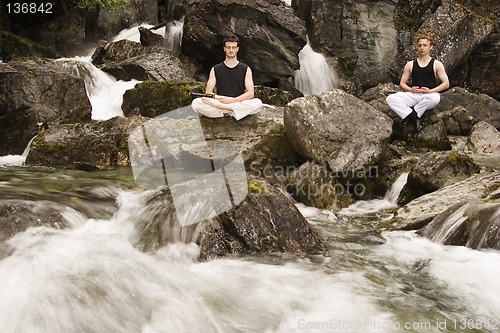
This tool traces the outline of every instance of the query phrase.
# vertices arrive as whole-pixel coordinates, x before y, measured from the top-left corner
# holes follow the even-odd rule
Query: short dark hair
[[[227,36],[229,37],[225,37],[223,43],[224,47],[226,44],[226,42],[236,42],[238,47],[239,45],[239,37],[235,36]]]

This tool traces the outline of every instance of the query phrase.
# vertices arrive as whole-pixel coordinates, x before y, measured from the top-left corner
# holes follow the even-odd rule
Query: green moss
[[[448,158],[450,165],[454,166],[466,164],[473,163],[473,161],[469,156],[460,154],[456,151],[453,151],[449,154]]]
[[[124,0],[70,0],[71,3],[80,8],[95,9],[93,8],[110,9],[122,9],[126,8],[127,2]]]
[[[248,184],[248,189],[250,193],[255,193],[259,194],[264,192],[264,188],[260,185],[258,181],[254,180]]]

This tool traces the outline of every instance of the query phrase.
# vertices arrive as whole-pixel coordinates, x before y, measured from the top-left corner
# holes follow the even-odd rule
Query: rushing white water
[[[116,80],[110,75],[102,71],[92,64],[91,57],[75,57],[73,58],[61,58],[57,61],[71,73],[80,77],[84,80],[87,94],[92,106],[92,119],[97,120],[106,120],[118,116],[124,116],[123,112],[121,108],[125,91],[133,88],[139,81],[135,80],[127,81]]]
[[[358,201],[350,206],[341,210],[338,214],[345,215],[360,215],[372,213],[385,209],[394,208],[398,207],[397,202],[398,197],[403,187],[407,181],[408,173],[406,172],[400,175],[390,189],[386,194],[383,199],[376,199],[365,201]]]
[[[158,191],[116,190],[115,186],[96,176],[96,189],[87,181],[85,186],[78,186],[75,193],[104,193],[117,195],[117,209],[110,219],[90,219],[70,209],[63,214],[69,227],[65,229],[56,229],[43,226],[30,228],[7,241],[8,248],[0,261],[0,324],[3,332],[240,332],[459,332],[452,329],[453,321],[460,327],[460,320],[475,319],[495,326],[500,310],[500,290],[496,287],[500,266],[499,251],[484,252],[436,244],[411,232],[385,233],[386,244],[379,245],[367,244],[353,240],[341,241],[344,232],[356,232],[356,221],[337,218],[333,213],[300,205],[300,209],[316,227],[335,237],[326,244],[330,247],[329,255],[306,258],[246,257],[198,262],[199,247],[193,243],[202,227],[184,236],[182,229],[172,228]],[[29,172],[22,176],[9,177],[0,168],[0,177],[4,180],[0,189],[12,193],[40,192],[39,180],[49,194],[54,192],[43,175],[33,177]],[[492,327],[476,331],[496,332]],[[440,328],[446,319],[448,331]],[[169,240],[153,246],[161,238]],[[67,203],[74,203],[70,192]],[[69,175],[64,177],[66,182],[72,179]],[[83,174],[77,173],[73,182]],[[52,174],[54,180],[62,177]]]
[[[167,31],[165,35],[166,47],[169,50],[175,52],[180,52],[182,44],[183,31],[184,21],[184,16],[179,20],[175,20],[171,22],[167,25]]]
[[[128,40],[140,43],[140,36],[139,27],[143,27],[149,29],[153,27],[152,25],[147,24],[143,24],[138,26],[137,26],[120,31],[112,40],[114,42],[121,40]],[[153,31],[153,32],[162,36],[165,37],[165,31],[166,31],[165,27],[163,27]]]
[[[7,242],[13,254],[0,261],[0,326],[3,332],[209,332],[297,332],[310,323],[322,321],[327,316],[333,319],[353,321],[360,316],[381,322],[394,320],[391,314],[379,309],[373,296],[374,288],[366,278],[357,272],[340,272],[334,275],[313,268],[307,261],[282,265],[267,265],[245,260],[215,260],[204,263],[194,261],[198,253],[197,245],[186,243],[171,243],[151,253],[140,252],[134,245],[144,230],[143,226],[136,224],[138,216],[150,216],[151,207],[144,204],[151,198],[149,193],[139,194],[124,191],[119,198],[120,209],[111,220],[83,220],[70,214],[72,229],[60,230],[38,227],[19,234]],[[363,328],[353,332],[369,332],[374,330]]]
[[[475,327],[478,332],[500,332],[500,288],[498,288],[498,276],[500,276],[500,251],[479,251],[464,247],[444,246],[418,236],[413,232],[392,232],[383,234],[387,240],[386,244],[376,249],[375,253],[388,261],[387,269],[404,269],[413,270],[417,267],[431,277],[439,286],[435,291],[436,297],[448,292],[458,311],[466,310],[457,318],[456,329],[449,332],[472,332]],[[495,324],[488,329],[483,323]],[[453,323],[448,319],[449,324]],[[463,327],[459,330],[459,326]]]
[[[314,51],[308,42],[298,54],[300,67],[299,70],[296,70],[294,75],[295,79],[295,87],[305,95],[319,94],[327,90],[338,87],[336,73],[331,69],[323,55]]]

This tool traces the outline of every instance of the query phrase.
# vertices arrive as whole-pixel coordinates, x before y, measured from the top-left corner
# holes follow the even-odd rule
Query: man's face
[[[417,50],[419,55],[424,55],[429,53],[432,48],[431,42],[427,39],[426,38],[422,39],[419,39],[417,43]]]
[[[236,57],[236,55],[239,49],[238,44],[237,42],[226,42],[224,47],[224,51],[226,55],[228,58],[232,58]]]

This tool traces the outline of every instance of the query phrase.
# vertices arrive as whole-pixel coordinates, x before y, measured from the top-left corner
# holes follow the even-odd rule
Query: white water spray
[[[19,166],[24,165],[25,162],[31,147],[31,145],[33,141],[36,136],[30,140],[30,141],[21,155],[12,155],[0,156],[0,166]]]
[[[128,40],[140,43],[140,36],[139,27],[143,27],[149,29],[153,27],[152,25],[146,24],[142,24],[142,25],[123,30],[118,33],[112,40],[114,42],[122,40]],[[158,34],[164,37],[165,37],[165,30],[166,32],[165,26],[154,31],[154,33]]]
[[[165,35],[165,45],[168,50],[175,52],[180,52],[182,44],[183,31],[184,21],[184,16],[179,21],[175,20],[171,22],[167,25],[167,31]]]
[[[407,181],[408,173],[406,172],[399,176],[390,189],[386,194],[383,199],[377,199],[365,201],[359,201],[348,207],[341,210],[338,214],[345,215],[360,215],[365,214],[374,213],[383,209],[387,209],[394,208],[398,207],[397,200],[401,191],[403,187]]]
[[[62,66],[73,74],[82,78],[85,82],[86,91],[92,106],[92,119],[97,120],[106,120],[118,116],[124,116],[121,106],[123,99],[123,95],[125,91],[133,88],[139,81],[135,80],[127,81],[118,81],[108,74],[99,69],[92,64],[90,57],[77,57],[73,58],[62,58],[57,60]]]
[[[321,54],[314,51],[310,45],[309,40],[302,50],[298,54],[300,66],[300,69],[295,71],[295,87],[305,95],[319,94],[327,90],[338,87],[337,79],[334,71],[330,67],[326,61],[326,58]]]

